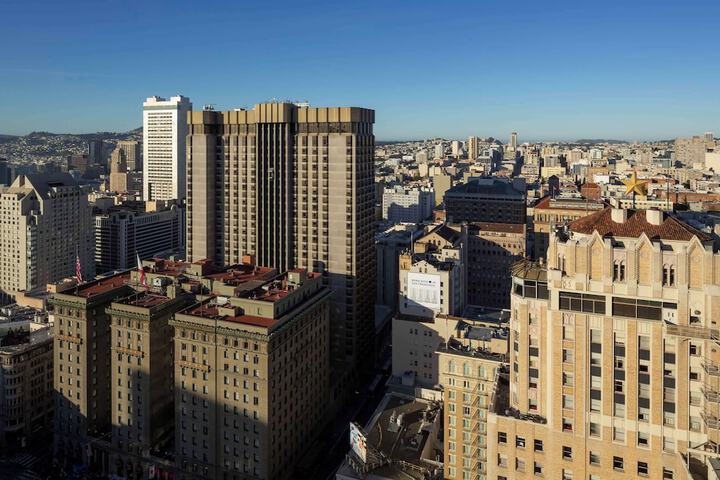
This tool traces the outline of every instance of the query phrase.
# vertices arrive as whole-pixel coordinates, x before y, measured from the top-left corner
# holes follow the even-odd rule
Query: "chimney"
[[[658,226],[663,223],[664,216],[664,212],[660,210],[646,210],[646,221],[652,225]]]
[[[618,223],[624,223],[627,219],[628,215],[627,214],[627,210],[622,208],[612,208],[611,214],[611,218],[613,222]]]

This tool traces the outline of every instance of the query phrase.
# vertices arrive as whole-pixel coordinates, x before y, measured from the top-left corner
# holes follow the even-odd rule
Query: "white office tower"
[[[143,197],[144,201],[159,200],[181,199],[185,197],[186,180],[185,173],[186,156],[187,114],[192,108],[192,104],[188,98],[181,96],[174,96],[167,100],[160,97],[155,96],[147,98],[143,105],[143,168],[144,172],[143,183]]]
[[[434,156],[435,159],[442,159],[444,156],[444,147],[442,143],[439,143],[435,145]]]

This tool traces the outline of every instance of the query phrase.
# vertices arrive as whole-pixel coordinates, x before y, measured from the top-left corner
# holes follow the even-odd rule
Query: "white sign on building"
[[[441,294],[440,276],[435,274],[427,274],[423,273],[409,272],[407,275],[407,287],[408,291],[407,298],[427,308],[435,310],[439,310],[441,306],[440,301]]]

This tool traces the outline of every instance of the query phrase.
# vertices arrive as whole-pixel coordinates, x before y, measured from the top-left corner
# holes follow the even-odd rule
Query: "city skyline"
[[[648,11],[645,3],[624,4],[613,2],[581,7],[563,1],[547,7],[520,1],[511,11],[497,1],[480,10],[462,1],[443,7],[427,3],[414,4],[412,9],[384,6],[379,16],[375,4],[339,7],[318,3],[315,8],[283,3],[266,6],[232,6],[211,10],[189,5],[179,9],[160,4],[155,15],[138,2],[108,5],[101,12],[81,2],[47,5],[38,13],[17,2],[6,5],[1,39],[10,46],[0,70],[0,106],[6,114],[0,122],[0,133],[16,135],[36,131],[83,133],[132,130],[141,124],[138,102],[150,95],[187,95],[198,105],[215,104],[218,109],[249,108],[257,101],[276,97],[309,100],[312,105],[368,106],[379,112],[376,133],[378,140],[485,135],[505,137],[517,130],[520,139],[570,140],[589,137],[634,140],[673,138],[720,130],[720,121],[714,113],[720,101],[713,79],[720,71],[715,55],[712,19],[720,12],[717,3],[694,1],[692,7],[656,1]],[[213,30],[213,40],[224,48],[209,49],[186,32],[205,25]],[[223,64],[223,76],[209,76],[193,58],[202,58],[202,65]],[[227,51],[237,51],[242,61],[235,65]],[[249,71],[239,66],[249,61],[255,67]],[[83,28],[70,30],[70,22]]]

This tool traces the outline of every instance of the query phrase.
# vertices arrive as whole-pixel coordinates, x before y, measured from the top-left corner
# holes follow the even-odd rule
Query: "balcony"
[[[720,365],[719,365],[715,362],[707,359],[703,361],[703,370],[704,370],[706,374],[713,376],[719,376],[720,378]]]
[[[707,402],[720,403],[720,393],[713,388],[706,386],[700,388]]]
[[[714,340],[712,341],[720,342],[720,330],[708,328],[701,326],[677,325],[668,323],[666,326],[668,334],[678,336],[692,338]]]
[[[720,421],[717,416],[713,415],[703,412],[701,412],[701,416],[705,424],[707,429],[715,430],[720,429]]]

